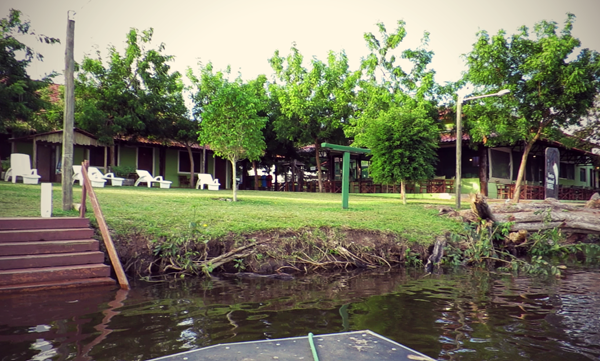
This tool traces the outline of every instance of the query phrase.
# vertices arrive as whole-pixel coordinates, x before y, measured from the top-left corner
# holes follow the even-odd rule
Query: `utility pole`
[[[461,207],[461,180],[462,166],[461,162],[462,158],[462,119],[461,121],[462,113],[462,104],[464,100],[462,96],[459,95],[457,100],[456,133],[456,160],[455,183],[455,206],[457,211],[459,211]]]
[[[64,75],[65,81],[65,102],[63,128],[62,166],[61,170],[62,176],[62,208],[64,212],[72,209],[73,201],[73,186],[72,177],[73,155],[73,140],[74,118],[74,35],[75,21],[70,18],[70,10],[67,14],[68,19],[65,58],[65,71]]]

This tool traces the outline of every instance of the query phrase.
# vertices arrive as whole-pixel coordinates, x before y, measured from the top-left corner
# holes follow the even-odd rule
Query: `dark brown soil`
[[[220,239],[211,240],[207,243],[191,239],[182,241],[171,248],[165,240],[152,241],[142,234],[138,233],[115,237],[114,241],[125,271],[132,276],[146,276],[163,274],[173,272],[203,274],[223,272],[227,273],[244,272],[264,274],[287,273],[306,273],[325,270],[388,267],[404,264],[408,246],[411,260],[425,260],[428,253],[427,247],[419,244],[408,244],[396,234],[377,231],[323,228],[292,231],[281,231],[259,232],[243,235],[231,234]],[[213,259],[217,267],[211,267]]]

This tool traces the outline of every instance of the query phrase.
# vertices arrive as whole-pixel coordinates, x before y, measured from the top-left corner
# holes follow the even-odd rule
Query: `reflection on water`
[[[215,279],[211,281],[186,280],[172,283],[134,284],[131,292],[111,288],[84,288],[73,291],[52,291],[14,296],[0,295],[0,360],[143,360],[218,343],[285,337],[366,329],[372,330],[435,358],[443,360],[600,360],[600,270],[569,271],[562,280],[545,280],[504,276],[471,270],[456,273],[427,276],[399,271],[307,277],[291,281],[267,279]]]

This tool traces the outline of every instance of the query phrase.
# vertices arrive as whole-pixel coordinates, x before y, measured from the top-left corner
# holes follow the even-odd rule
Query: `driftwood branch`
[[[216,268],[235,259],[244,258],[252,254],[254,250],[243,252],[241,252],[249,248],[254,247],[258,245],[266,242],[267,240],[262,241],[254,242],[244,246],[237,248],[217,257],[197,263],[201,266],[207,265],[205,266],[211,265],[212,268]]]

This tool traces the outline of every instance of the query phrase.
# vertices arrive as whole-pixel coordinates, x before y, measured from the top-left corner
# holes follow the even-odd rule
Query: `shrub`
[[[136,169],[135,167],[129,166],[113,166],[112,168],[112,172],[118,177],[122,177],[127,178],[130,174],[135,173]]]

